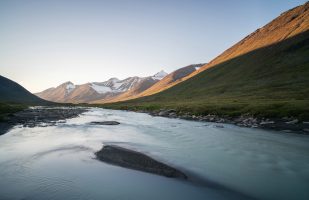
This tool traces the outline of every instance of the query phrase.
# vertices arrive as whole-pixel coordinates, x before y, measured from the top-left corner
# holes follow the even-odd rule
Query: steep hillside
[[[124,102],[104,105],[105,107],[127,109],[150,109],[171,108],[181,111],[202,114],[214,113],[221,115],[237,115],[248,113],[264,116],[275,116],[279,117],[288,116],[296,116],[304,118],[309,118],[309,21],[309,2],[303,5],[290,10],[282,14],[270,23],[251,34],[206,65],[199,69],[197,73],[193,71],[190,78],[164,91],[151,96],[141,98]]]
[[[17,83],[11,80],[0,75],[0,103],[14,103],[33,104],[40,104],[45,103],[47,102],[43,100],[32,94],[23,87]]]
[[[231,59],[245,54],[249,52],[269,45],[274,44],[294,36],[307,30],[309,21],[308,13],[309,1],[303,5],[294,8],[287,11],[283,13],[279,16],[263,27],[258,29],[230,48],[225,51],[209,63],[200,68],[200,69],[184,79],[184,80],[188,79],[205,70]]]

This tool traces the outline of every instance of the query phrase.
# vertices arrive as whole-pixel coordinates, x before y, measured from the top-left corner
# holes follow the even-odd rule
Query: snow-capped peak
[[[66,85],[66,89],[67,93],[69,93],[74,90],[76,86],[71,82],[67,82]]]
[[[162,70],[151,77],[155,80],[160,80],[162,79],[167,75],[169,74],[164,71]]]
[[[110,82],[108,81],[112,82],[116,82],[120,81],[118,78],[114,77],[112,78],[111,78],[106,82]]]

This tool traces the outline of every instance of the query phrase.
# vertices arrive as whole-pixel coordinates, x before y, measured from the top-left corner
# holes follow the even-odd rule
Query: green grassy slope
[[[237,115],[248,113],[259,116],[276,117],[293,116],[305,119],[309,119],[309,30],[302,33],[277,43],[252,51],[219,64],[202,72],[183,82],[169,89],[154,95],[128,101],[102,105],[107,108],[138,110],[153,110],[163,108],[172,108],[181,111],[205,115],[211,113],[221,115]]]

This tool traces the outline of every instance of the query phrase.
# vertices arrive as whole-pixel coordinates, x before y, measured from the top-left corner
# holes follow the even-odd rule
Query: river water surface
[[[66,123],[58,123],[57,126],[28,128],[15,127],[0,137],[0,199],[27,199],[32,200],[59,199],[114,199],[119,200],[126,199],[195,199],[258,199],[309,199],[309,137],[290,133],[246,128],[242,128],[232,125],[223,124],[223,128],[214,123],[198,122],[150,116],[146,114],[123,111],[107,110],[96,108],[92,108],[79,117],[67,120]],[[106,164],[95,159],[94,152],[100,150],[104,144],[114,144],[142,152],[150,156],[184,171],[190,176],[197,177],[204,181],[183,181],[132,170]],[[113,126],[89,125],[90,121],[114,120],[119,121],[121,125]],[[203,182],[215,183],[208,185]]]

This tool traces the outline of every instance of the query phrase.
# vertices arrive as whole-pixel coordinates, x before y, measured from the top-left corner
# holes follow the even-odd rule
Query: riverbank
[[[220,116],[212,114],[204,115],[206,116],[200,115],[196,115],[188,113],[179,113],[172,109],[164,110],[166,109],[162,109],[155,111],[147,111],[147,113],[153,116],[156,116],[172,118],[178,118],[188,120],[201,121],[219,123],[224,123],[233,124],[241,127],[256,128],[268,129],[289,132],[293,132],[301,134],[309,134],[309,122],[304,121],[300,121],[299,119],[291,117],[275,118],[259,118],[248,114],[235,117],[227,116]],[[218,127],[224,127],[219,125],[218,125]],[[145,112],[144,110],[140,112]]]
[[[78,116],[87,110],[86,108],[74,107],[31,107],[29,108],[23,108],[22,110],[10,113],[6,115],[5,119],[0,122],[0,135],[4,134],[12,127],[17,125],[21,125],[24,127],[34,127],[39,126],[43,127],[56,125],[57,122],[65,122],[66,119],[73,118]]]
[[[156,109],[141,109],[136,107],[124,106],[117,106],[117,104],[108,104],[106,105],[96,105],[96,106],[108,109],[125,110],[137,112],[146,113],[155,116],[171,118],[176,118],[188,120],[208,122],[233,124],[241,127],[256,128],[289,132],[300,134],[309,134],[309,120],[304,120],[293,117],[258,117],[251,114],[231,115],[224,115],[209,114],[205,115],[201,114],[197,114],[180,110],[172,109],[162,109],[164,108]],[[222,125],[218,125],[218,127],[225,127]]]

